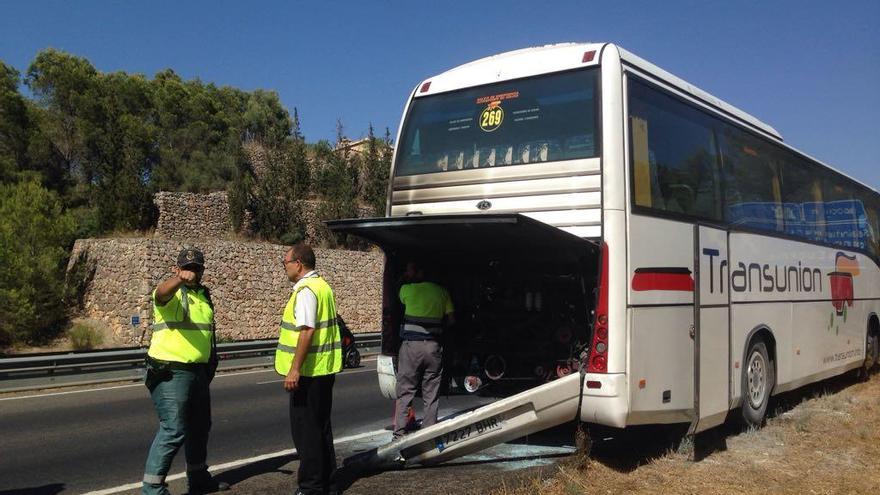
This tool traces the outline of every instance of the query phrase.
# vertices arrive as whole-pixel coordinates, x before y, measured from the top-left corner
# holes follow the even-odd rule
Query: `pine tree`
[[[64,212],[57,194],[42,187],[34,176],[16,183],[0,185],[0,345],[29,342],[39,342],[51,336],[65,316],[62,301],[64,268],[74,229],[73,218]]]

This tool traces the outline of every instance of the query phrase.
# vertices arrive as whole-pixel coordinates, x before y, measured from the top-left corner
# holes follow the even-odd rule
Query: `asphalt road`
[[[0,494],[82,493],[138,481],[142,476],[145,458],[157,426],[157,420],[146,389],[141,383],[83,390],[51,392],[0,397]],[[209,463],[215,465],[281,451],[292,448],[288,418],[288,395],[282,388],[279,376],[272,369],[218,375],[212,385],[213,426],[209,446]],[[390,422],[393,404],[379,394],[374,358],[363,362],[362,368],[345,371],[338,376],[334,392],[333,425],[336,438],[381,429]],[[175,459],[172,474],[186,469],[182,450]]]

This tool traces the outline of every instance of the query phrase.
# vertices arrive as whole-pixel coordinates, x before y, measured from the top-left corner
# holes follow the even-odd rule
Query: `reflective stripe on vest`
[[[305,288],[314,292],[317,302],[315,327],[308,353],[300,371],[301,376],[321,376],[339,372],[342,368],[342,350],[341,335],[337,320],[335,301],[332,289],[322,278],[316,275],[302,279],[298,282],[283,311],[278,344],[275,359],[275,370],[281,375],[286,376],[292,366],[296,353],[300,332],[306,326],[297,324],[295,317],[296,296]]]
[[[155,290],[153,294],[154,309],[151,341],[148,355],[158,360],[188,363],[204,363],[210,360],[213,326],[213,309],[203,289],[191,289],[182,285],[168,303],[161,307],[155,303]]]
[[[166,322],[151,325],[151,327],[154,332],[171,328],[175,330],[191,330],[210,331],[214,325],[211,324],[197,323],[182,321],[184,322],[173,322],[170,324]]]
[[[443,333],[443,317],[451,307],[448,293],[443,287],[431,282],[418,282],[403,285],[400,290],[400,298],[405,307],[405,312],[401,328],[401,336],[410,333],[436,337]]]
[[[306,327],[305,325],[295,326],[295,324],[283,321],[280,326],[282,330],[291,330],[298,331]],[[327,328],[331,325],[331,321],[320,321],[316,323],[315,329]]]
[[[337,348],[341,348],[341,342],[331,342],[318,345],[312,345],[308,348],[310,353],[325,352],[334,350]],[[277,344],[277,350],[289,353],[295,354],[296,350],[296,346],[289,346],[281,344]]]
[[[422,317],[422,318],[405,315],[402,327],[402,330],[406,332],[414,332],[429,335],[439,335],[443,333],[442,322],[442,318],[432,318]]]

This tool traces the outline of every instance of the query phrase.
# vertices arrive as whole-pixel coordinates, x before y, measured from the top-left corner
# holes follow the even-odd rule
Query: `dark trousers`
[[[300,377],[298,389],[290,394],[290,418],[293,441],[299,457],[298,483],[300,492],[305,495],[322,495],[339,493],[336,483],[336,462],[331,423],[332,391],[336,376],[332,374],[318,377]]]

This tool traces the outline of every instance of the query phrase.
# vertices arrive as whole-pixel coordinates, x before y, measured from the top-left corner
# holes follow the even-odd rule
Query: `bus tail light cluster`
[[[608,327],[608,292],[609,250],[607,244],[603,242],[601,248],[601,273],[600,273],[598,298],[595,310],[595,315],[592,341],[587,368],[587,372],[594,373],[607,373],[608,345]]]

